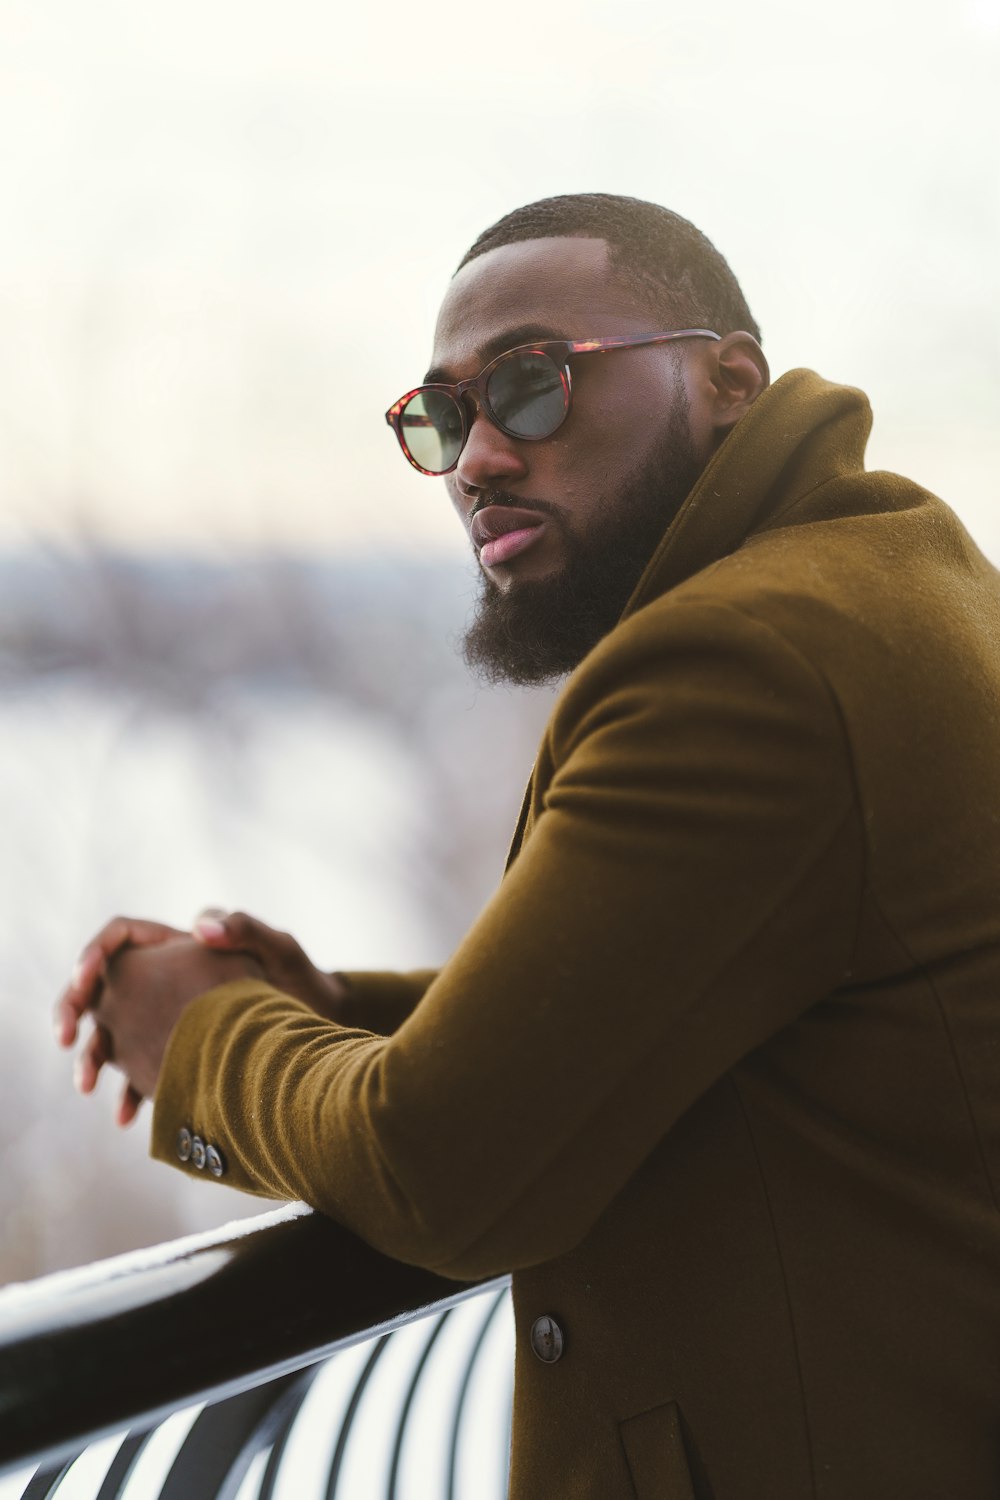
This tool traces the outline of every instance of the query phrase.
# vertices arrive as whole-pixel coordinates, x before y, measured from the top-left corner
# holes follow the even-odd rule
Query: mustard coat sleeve
[[[232,1185],[307,1201],[394,1257],[469,1279],[546,1260],[573,1247],[684,1110],[739,1059],[839,985],[848,969],[862,886],[861,834],[847,745],[836,703],[824,679],[775,630],[729,607],[685,603],[644,609],[610,635],[571,679],[549,724],[536,773],[542,792],[524,845],[496,894],[410,1016],[390,1039],[324,1022],[303,1005],[254,980],[236,981],[191,1003],[170,1040],[155,1107],[153,1153],[171,1161],[182,1124],[222,1146]]]
[[[435,977],[437,970],[427,969],[402,972],[384,971],[342,971],[336,976],[346,984],[347,995],[341,1009],[343,1022],[383,1036],[391,1035],[412,1012]]]

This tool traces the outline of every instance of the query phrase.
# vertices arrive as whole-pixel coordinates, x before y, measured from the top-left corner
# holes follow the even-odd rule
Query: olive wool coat
[[[522,1500],[996,1500],[1000,1472],[1000,579],[941,501],[899,476],[862,470],[870,413],[863,394],[796,370],[765,392],[717,451],[661,542],[619,624],[568,679],[544,735],[503,883],[450,961],[437,974],[351,975],[357,1026],[335,1026],[256,979],[229,983],[191,1003],[171,1038],[155,1109],[154,1154],[171,1162],[182,1126],[221,1144],[232,1185],[309,1202],[389,1254],[463,1279],[512,1270],[518,1341],[511,1494]],[[536,1358],[530,1331],[545,1316],[559,1325],[561,1358]]]

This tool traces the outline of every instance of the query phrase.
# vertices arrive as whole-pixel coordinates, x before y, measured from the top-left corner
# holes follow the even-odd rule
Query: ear
[[[749,333],[741,331],[728,334],[711,347],[713,370],[712,421],[716,446],[724,439],[770,382],[768,363],[758,341]]]

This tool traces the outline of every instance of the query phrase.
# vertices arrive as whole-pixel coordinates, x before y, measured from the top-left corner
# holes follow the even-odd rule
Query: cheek
[[[578,459],[605,484],[608,479],[630,472],[637,456],[649,442],[657,411],[659,393],[655,386],[651,391],[647,380],[622,378],[624,372],[596,363],[575,383],[573,408],[564,429],[565,439],[573,445],[566,461],[571,464]],[[633,357],[631,351],[625,357]]]
[[[614,489],[615,482],[632,471],[636,455],[649,442],[649,425],[638,417],[634,407],[626,400],[606,400],[597,412],[591,407],[572,412],[569,422],[552,440],[552,462],[564,487],[578,494],[581,502],[591,499],[594,503]]]
[[[610,446],[603,434],[593,430],[585,434],[559,434],[539,445],[538,458],[532,468],[531,481],[532,493],[555,504],[560,512],[560,524],[572,532],[586,527],[593,512],[601,507],[604,498],[613,487]]]

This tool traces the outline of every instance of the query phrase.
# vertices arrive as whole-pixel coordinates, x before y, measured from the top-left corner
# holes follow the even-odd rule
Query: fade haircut
[[[656,315],[663,328],[704,327],[723,335],[735,331],[747,331],[760,341],[762,336],[730,267],[706,236],[685,218],[659,205],[626,196],[600,193],[583,193],[548,197],[512,211],[481,234],[462,259],[458,270],[480,255],[504,245],[537,238],[574,237],[604,239],[609,245],[610,263],[616,273]]]

